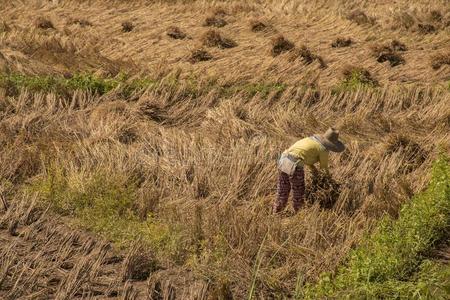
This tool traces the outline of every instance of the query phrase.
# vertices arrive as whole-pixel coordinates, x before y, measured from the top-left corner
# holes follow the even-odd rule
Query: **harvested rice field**
[[[447,0],[424,1],[315,1],[295,0],[207,1],[29,0],[0,2],[0,299],[420,299],[448,299],[450,295],[450,10]],[[338,129],[346,150],[330,154],[330,176],[305,169],[304,204],[297,213],[289,200],[287,210],[275,215],[272,210],[277,194],[277,160],[282,152],[299,139],[325,132],[330,126]]]

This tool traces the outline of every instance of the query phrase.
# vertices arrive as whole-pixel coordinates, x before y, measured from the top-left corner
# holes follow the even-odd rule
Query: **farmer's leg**
[[[288,199],[291,187],[289,177],[286,173],[279,171],[277,187],[277,198],[273,208],[274,213],[277,213],[283,210],[286,206]]]
[[[304,170],[302,167],[298,167],[291,178],[291,182],[293,193],[293,206],[295,211],[297,211],[300,209],[304,202],[305,186],[304,174]]]

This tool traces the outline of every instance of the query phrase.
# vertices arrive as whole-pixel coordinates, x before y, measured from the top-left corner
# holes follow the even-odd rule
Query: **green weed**
[[[419,267],[419,271],[408,281],[392,280],[385,282],[372,285],[372,289],[370,294],[383,299],[446,299],[450,293],[450,266],[446,264],[442,264],[428,260],[424,260]],[[367,295],[366,291],[363,291],[362,295]]]
[[[49,92],[53,91],[53,87],[56,85],[57,81],[54,77],[48,76],[29,76],[18,74],[0,74],[0,86],[5,88],[12,93],[16,94],[20,88],[25,88],[34,91],[38,91]]]
[[[72,75],[67,78],[61,76],[43,75],[32,75],[16,74],[12,74],[0,74],[0,86],[6,88],[9,93],[14,95],[18,93],[20,89],[26,89],[33,92],[55,93],[64,95],[78,90],[90,92],[94,94],[103,95],[113,90],[117,90],[125,97],[130,96],[133,92],[156,86],[156,81],[146,78],[142,78],[129,80],[126,75],[121,73],[115,77],[107,78],[100,77],[93,74],[85,73],[76,74]]]
[[[93,93],[102,95],[118,87],[119,85],[124,83],[120,77],[114,78],[103,78],[95,76],[92,74],[77,74],[72,77],[68,79],[64,79],[60,78],[57,79],[58,83],[62,89],[67,89],[72,91],[77,90],[89,91]]]
[[[269,83],[263,82],[261,83],[243,83],[230,86],[224,86],[220,89],[222,89],[222,94],[226,97],[230,97],[238,93],[242,92],[248,96],[251,97],[258,95],[262,96],[263,98],[267,97],[270,93],[275,92],[280,92],[286,91],[287,85],[282,83]]]
[[[329,274],[324,274],[317,285],[307,287],[307,298],[341,297],[360,298],[379,298],[389,294],[404,293],[414,295],[415,290],[421,290],[432,291],[432,287],[427,283],[434,282],[433,278],[441,276],[441,271],[420,277],[420,269],[425,268],[424,263],[425,255],[432,249],[436,242],[444,238],[445,231],[450,225],[450,169],[449,158],[443,155],[433,165],[432,179],[427,190],[414,197],[412,201],[403,207],[398,220],[393,220],[387,217],[382,220],[376,231],[364,239],[358,247],[351,252],[347,265],[338,270],[337,274],[334,278]],[[422,280],[420,287],[411,282]],[[442,290],[436,290],[435,293],[442,293]],[[414,278],[415,274],[419,274],[417,279]],[[444,269],[444,273],[449,271]]]
[[[373,88],[378,86],[378,82],[373,78],[369,71],[368,71],[363,68],[348,66],[343,69],[344,78],[338,85],[333,88],[334,93],[340,92],[351,91],[357,90],[363,88]]]
[[[258,94],[266,98],[271,92],[283,92],[287,86],[282,83],[241,83],[229,86],[219,86],[216,77],[204,82],[201,82],[193,76],[183,79],[179,79],[177,75],[157,80],[146,77],[130,79],[127,74],[121,73],[114,77],[106,78],[100,77],[93,74],[83,73],[71,75],[67,78],[55,75],[29,75],[14,73],[10,74],[0,74],[0,86],[6,89],[10,95],[16,95],[20,89],[26,89],[33,92],[55,93],[65,95],[78,90],[90,92],[94,94],[102,95],[114,90],[120,93],[123,97],[128,98],[134,93],[148,89],[156,89],[159,87],[163,87],[174,93],[181,92],[181,97],[197,97],[202,94],[205,94],[214,89],[219,88],[223,96],[228,97],[232,96],[238,93],[243,92],[250,97],[252,97]]]
[[[150,213],[144,221],[138,217],[135,208],[136,185],[124,175],[118,174],[112,175],[106,171],[84,172],[68,171],[53,164],[46,171],[44,175],[34,179],[30,185],[26,186],[25,191],[37,193],[42,201],[58,213],[73,218],[75,224],[99,234],[121,246],[127,246],[137,240],[147,245],[162,257],[170,259],[178,259],[183,250],[181,241],[180,229],[160,221]]]
[[[286,85],[285,85],[281,83],[250,83],[252,84],[247,84],[242,87],[243,90],[251,96],[258,94],[263,95],[261,96],[266,97],[272,92],[282,92],[286,89]]]

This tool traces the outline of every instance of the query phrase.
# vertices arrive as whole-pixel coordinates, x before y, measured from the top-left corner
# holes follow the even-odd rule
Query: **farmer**
[[[279,174],[277,188],[277,198],[273,209],[274,213],[281,212],[286,206],[291,188],[293,191],[293,206],[296,213],[302,207],[304,200],[305,185],[304,178],[304,165],[308,166],[311,170],[314,176],[318,176],[318,171],[313,165],[319,161],[321,169],[329,176],[328,163],[329,152],[342,152],[345,148],[344,144],[339,139],[339,133],[335,128],[330,128],[322,135],[315,135],[299,140],[288,149],[282,153],[278,163]]]

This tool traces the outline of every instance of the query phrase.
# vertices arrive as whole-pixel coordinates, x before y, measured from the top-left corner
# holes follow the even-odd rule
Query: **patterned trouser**
[[[305,186],[304,177],[304,169],[299,166],[291,177],[287,174],[283,172],[279,171],[279,174],[277,188],[277,197],[273,210],[276,213],[280,212],[286,207],[291,188],[292,188],[293,192],[293,206],[296,213],[300,208],[304,201]]]

